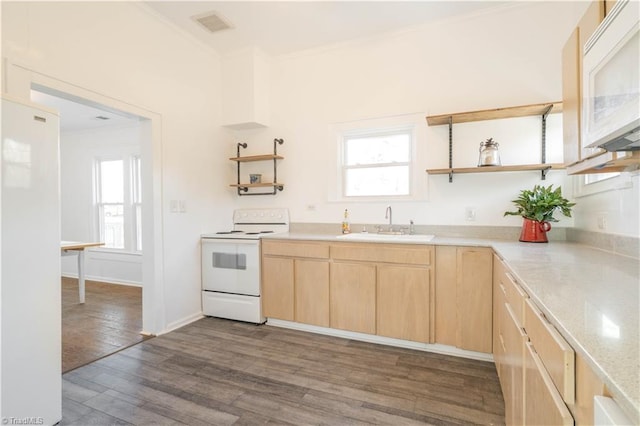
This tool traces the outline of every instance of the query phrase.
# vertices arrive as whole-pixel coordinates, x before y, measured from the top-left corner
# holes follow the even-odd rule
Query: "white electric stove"
[[[260,240],[262,236],[277,233],[289,232],[289,215],[287,209],[237,209],[233,215],[233,227],[229,230],[201,235],[202,285],[202,307],[205,315],[256,323],[264,323],[265,319],[261,312],[260,287]]]

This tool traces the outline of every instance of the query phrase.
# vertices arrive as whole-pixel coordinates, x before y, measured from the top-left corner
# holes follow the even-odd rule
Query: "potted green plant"
[[[554,190],[552,185],[546,187],[536,184],[532,190],[522,190],[518,198],[511,201],[517,206],[517,210],[504,212],[504,216],[511,215],[523,216],[523,225],[521,234],[519,240],[525,242],[548,242],[546,234],[551,228],[550,222],[559,222],[553,216],[555,212],[559,210],[564,216],[571,217],[571,208],[576,205],[563,197],[561,191],[561,186]]]

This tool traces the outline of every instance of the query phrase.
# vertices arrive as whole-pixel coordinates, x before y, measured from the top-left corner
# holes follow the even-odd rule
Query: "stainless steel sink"
[[[435,235],[427,234],[401,234],[393,233],[395,234],[387,233],[352,233],[336,236],[337,239],[358,241],[381,242],[428,242],[435,238]]]

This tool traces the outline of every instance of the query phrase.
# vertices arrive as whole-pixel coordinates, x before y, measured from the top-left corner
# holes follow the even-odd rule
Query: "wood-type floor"
[[[142,295],[141,288],[86,280],[86,301],[83,305],[78,303],[78,286],[77,279],[62,277],[62,371],[66,372],[144,340],[145,336],[139,335],[142,328]]]
[[[494,364],[278,328],[266,325],[260,326],[220,319],[205,318],[175,331],[143,342],[63,375],[63,425],[153,424],[222,425],[320,425],[384,424],[388,425],[443,424],[504,424],[504,404]]]

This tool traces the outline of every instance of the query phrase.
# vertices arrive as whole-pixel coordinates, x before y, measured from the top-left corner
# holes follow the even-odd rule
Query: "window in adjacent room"
[[[370,197],[407,196],[411,195],[412,158],[413,146],[413,127],[394,129],[361,131],[343,134],[342,143],[342,192],[344,197]]]
[[[105,248],[136,252],[141,251],[141,203],[140,156],[134,156],[125,158],[105,159],[97,159],[95,165],[96,178],[95,195],[99,238]]]

